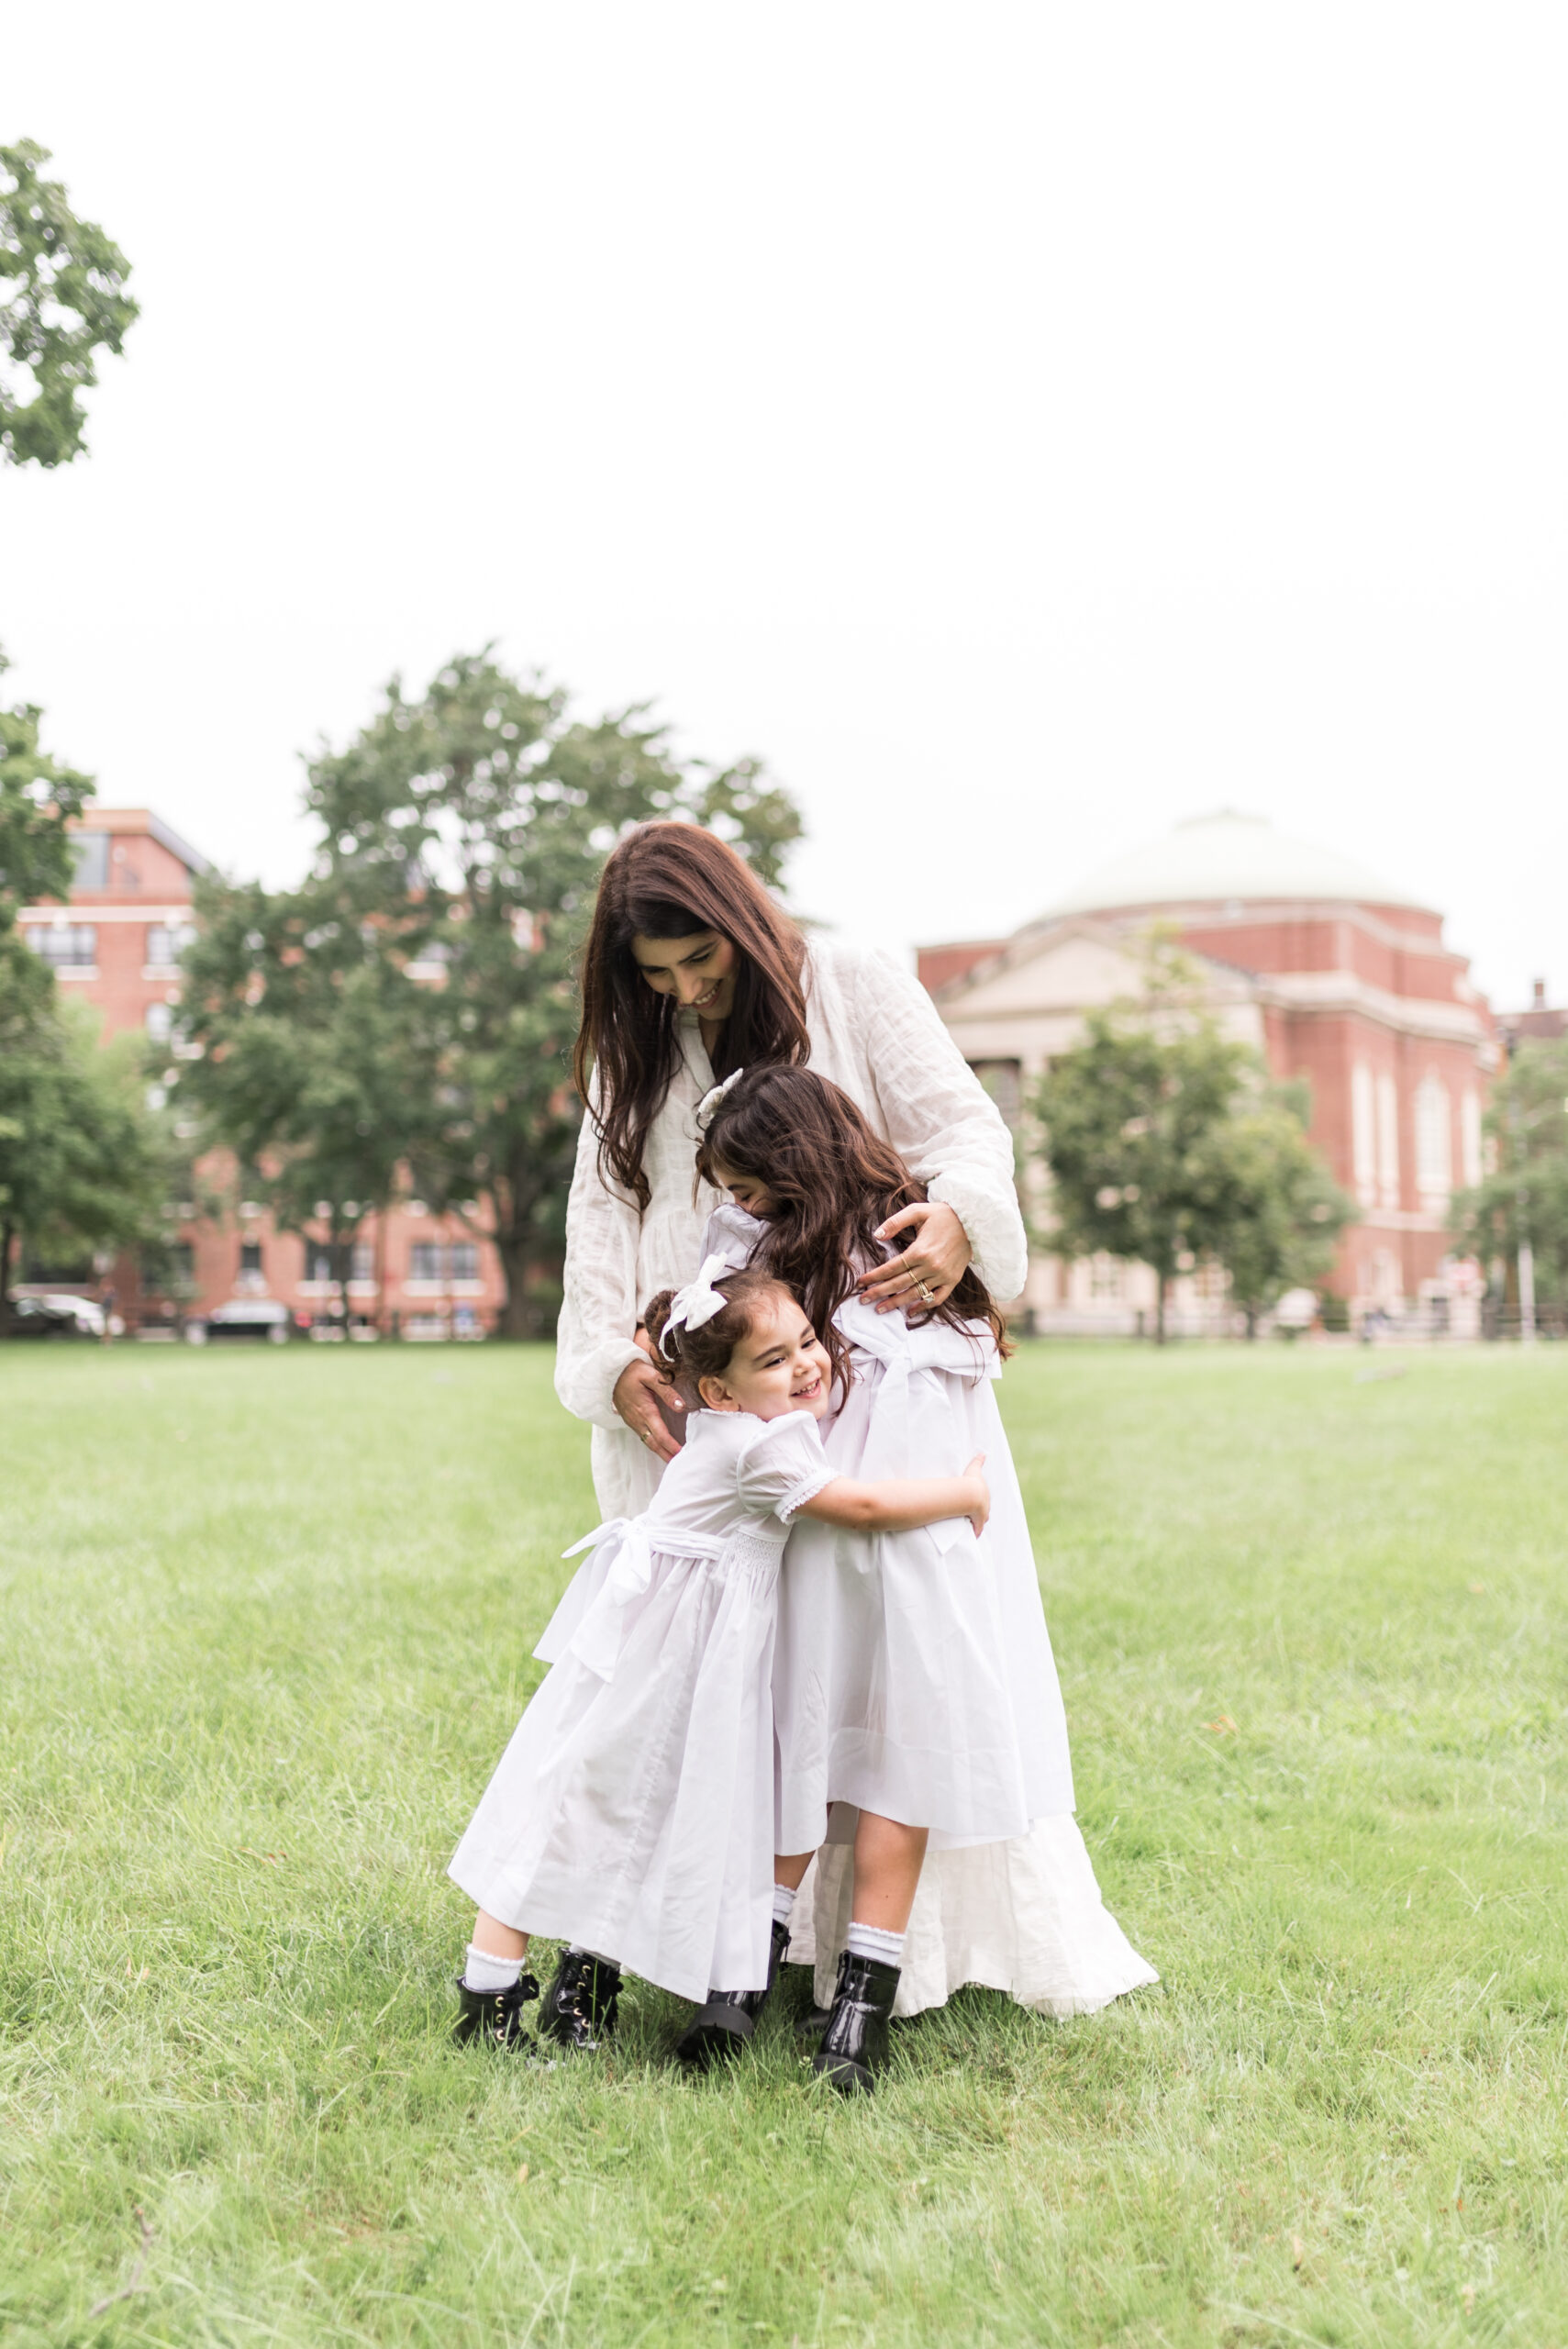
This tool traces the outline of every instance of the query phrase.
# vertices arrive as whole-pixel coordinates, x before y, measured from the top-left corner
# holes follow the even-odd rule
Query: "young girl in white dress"
[[[613,2023],[622,1966],[694,2000],[717,1984],[734,1986],[739,2014],[760,2008],[788,1933],[773,1928],[773,1732],[770,1690],[780,1561],[791,1524],[806,1515],[827,1527],[890,1533],[958,1519],[972,1554],[990,1504],[978,1458],[957,1475],[869,1483],[850,1480],[826,1460],[817,1424],[828,1408],[835,1363],[786,1286],[762,1268],[729,1273],[716,1257],[685,1289],[652,1300],[646,1325],[685,1394],[690,1412],[686,1440],[646,1513],[602,1526],[536,1653],[552,1666],[524,1714],[448,1871],[480,1907],[460,1991],[456,2037],[513,2047],[527,2040],[521,2010],[539,1991],[523,1966],[530,1933],[544,1932],[569,1943],[541,2014],[540,2035],[565,2045],[592,2046]],[[701,2062],[721,2021],[684,2052]]]
[[[774,1675],[780,1882],[797,1882],[818,1854],[812,1915],[793,1931],[791,1955],[815,1958],[819,2009],[835,1998],[824,2047],[865,2032],[840,2025],[848,1917],[867,1854],[908,1885],[902,1931],[884,1935],[882,1975],[859,1983],[859,2004],[905,2015],[941,2002],[963,1981],[984,1982],[1047,2012],[1085,2012],[1156,1976],[1106,1911],[1075,1820],[1066,1725],[1021,1496],[992,1388],[1007,1349],[1002,1322],[973,1271],[934,1312],[911,1280],[908,1314],[873,1309],[858,1292],[890,1258],[880,1228],[923,1190],[840,1087],[804,1068],[764,1067],[740,1073],[706,1110],[698,1171],[736,1202],[712,1218],[706,1247],[792,1281],[819,1327],[832,1327],[849,1351],[850,1382],[823,1433],[828,1459],[848,1474],[896,1475],[914,1463],[936,1472],[984,1451],[994,1508],[977,1573],[939,1573],[950,1528],[867,1542],[802,1524],[791,1538],[781,1591]]]

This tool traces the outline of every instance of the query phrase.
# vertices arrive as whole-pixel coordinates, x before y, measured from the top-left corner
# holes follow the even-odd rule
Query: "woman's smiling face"
[[[672,996],[683,1008],[695,1008],[705,1022],[727,1019],[733,1006],[738,951],[733,942],[715,930],[704,930],[681,938],[654,939],[638,932],[631,940],[631,952],[646,983],[658,994]]]

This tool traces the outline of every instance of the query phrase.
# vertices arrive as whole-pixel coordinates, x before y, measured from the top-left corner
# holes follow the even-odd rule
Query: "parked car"
[[[103,1340],[106,1328],[104,1311],[95,1301],[68,1293],[14,1297],[11,1302],[11,1334],[17,1337]]]
[[[267,1298],[240,1298],[228,1300],[216,1307],[202,1319],[189,1320],[185,1330],[188,1341],[198,1344],[220,1340],[251,1339],[277,1344],[288,1342],[294,1323],[288,1308],[280,1301]]]

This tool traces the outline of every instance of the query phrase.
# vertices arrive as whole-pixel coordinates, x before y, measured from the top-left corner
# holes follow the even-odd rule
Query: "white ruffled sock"
[[[901,1966],[905,1937],[903,1931],[895,1932],[851,1921],[847,1932],[845,1948],[851,1954],[878,1962],[896,1968]]]
[[[524,1960],[504,1958],[469,1944],[462,1979],[463,1987],[478,1994],[495,1994],[513,1987],[520,1978]]]
[[[796,1889],[782,1885],[774,1884],[773,1899],[773,1916],[775,1922],[788,1924],[790,1920],[796,1897]]]

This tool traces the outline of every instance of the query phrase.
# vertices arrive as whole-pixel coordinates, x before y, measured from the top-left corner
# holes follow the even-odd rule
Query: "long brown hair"
[[[642,1163],[648,1133],[665,1098],[680,1056],[674,998],[653,992],[630,952],[634,936],[668,940],[713,930],[737,948],[734,998],[715,1064],[716,1078],[743,1065],[803,1063],[809,1052],[803,979],[806,941],[740,855],[716,835],[693,824],[662,820],[639,827],[617,845],[604,867],[582,967],[583,1018],[573,1061],[575,1083],[586,1104],[591,1070],[598,1085],[599,1166],[646,1208],[651,1196]]]
[[[715,1109],[699,1149],[695,1166],[701,1178],[720,1187],[722,1174],[745,1176],[765,1186],[776,1203],[754,1260],[799,1294],[808,1317],[827,1343],[838,1307],[854,1293],[860,1272],[882,1260],[885,1244],[873,1238],[878,1226],[903,1207],[927,1199],[927,1192],[889,1143],[876,1133],[849,1094],[807,1068],[775,1066],[747,1069]],[[1004,1318],[973,1265],[931,1317],[954,1325],[977,1319],[988,1323],[1004,1357],[1012,1351]]]

